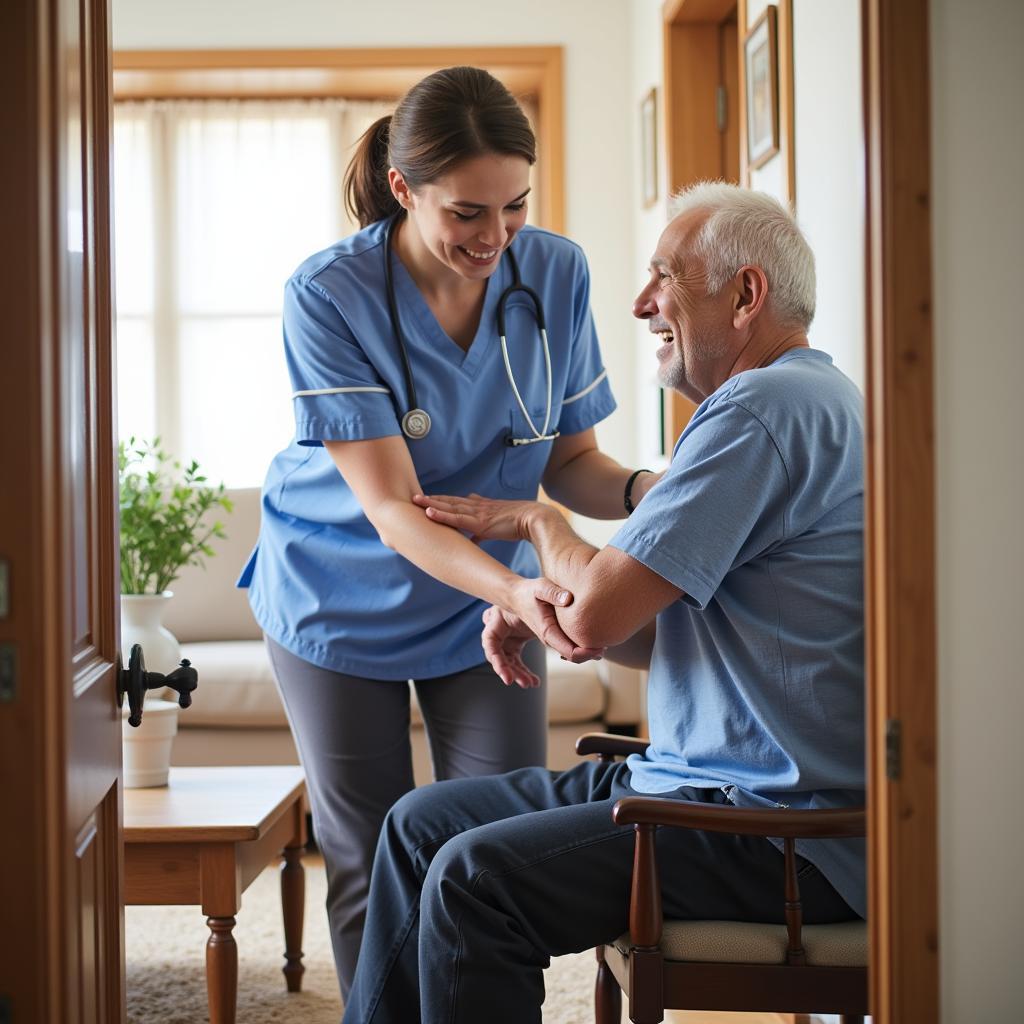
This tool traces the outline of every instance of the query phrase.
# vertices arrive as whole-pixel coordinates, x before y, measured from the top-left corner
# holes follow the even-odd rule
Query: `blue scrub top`
[[[372,225],[305,261],[287,282],[283,315],[285,351],[293,389],[297,435],[272,461],[263,490],[259,541],[240,579],[260,626],[272,639],[303,659],[330,670],[385,680],[438,677],[482,662],[480,637],[483,603],[430,577],[383,543],[322,445],[323,440],[356,440],[398,435],[408,399],[399,350],[389,318],[384,277],[386,220]],[[532,437],[506,377],[496,326],[496,302],[513,277],[507,256],[488,280],[480,326],[469,350],[464,352],[442,329],[401,261],[390,251],[396,300],[420,405],[434,422],[426,438],[407,441],[423,492],[535,499],[552,442],[509,447],[505,437]],[[546,319],[553,377],[551,425],[563,434],[583,432],[615,410],[589,306],[589,275],[583,251],[567,238],[526,226],[513,243],[523,282],[540,295]],[[539,430],[546,408],[546,375],[539,333],[529,299],[517,292],[506,303],[508,353],[519,390]],[[528,544],[487,540],[481,547],[521,576],[539,575],[535,554]]]

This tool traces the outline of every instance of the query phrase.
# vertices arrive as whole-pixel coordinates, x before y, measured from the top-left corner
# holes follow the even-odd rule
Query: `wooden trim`
[[[467,63],[486,68],[505,83],[514,94],[534,98],[537,105],[537,137],[542,159],[538,162],[540,205],[538,223],[560,234],[565,232],[564,79],[562,48],[557,46],[519,47],[460,47],[244,50],[158,50],[116,51],[113,56],[115,99],[193,98],[308,98],[333,96],[396,99],[426,74],[443,67]]]
[[[744,43],[747,33],[748,6],[746,0],[737,0],[738,47],[739,51],[738,70],[738,112],[739,130],[739,183],[746,188],[750,188],[750,175],[747,130],[746,79],[746,63],[744,49]]]
[[[736,6],[736,0],[666,0],[663,4],[663,23],[668,24],[681,24],[699,22],[719,23],[728,18]]]
[[[867,188],[868,332],[867,531],[866,535],[868,692],[869,836],[872,1013],[877,1024],[922,1024],[939,1020],[936,724],[935,499],[929,128],[928,0],[863,0]],[[898,778],[887,778],[885,737],[889,721],[900,724],[901,753]]]
[[[528,46],[484,47],[434,47],[314,49],[126,50],[114,51],[114,71],[128,69],[236,68],[377,67],[430,69],[470,63],[478,67],[542,65],[561,53],[560,46]]]

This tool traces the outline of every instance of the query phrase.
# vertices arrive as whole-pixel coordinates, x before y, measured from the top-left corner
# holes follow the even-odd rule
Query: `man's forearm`
[[[595,637],[594,609],[602,596],[595,590],[600,582],[599,574],[592,571],[592,564],[599,550],[581,539],[558,511],[539,505],[537,512],[529,521],[529,539],[537,551],[545,577],[573,593],[573,603],[568,607],[556,609],[556,616],[563,631],[575,641],[580,636]],[[601,641],[592,646],[604,648],[607,644],[602,635]]]
[[[528,539],[536,550],[545,576],[579,597],[569,581],[581,586],[589,584],[587,570],[598,549],[587,543],[574,532],[562,514],[549,506],[538,505],[535,514],[530,517],[528,524]]]

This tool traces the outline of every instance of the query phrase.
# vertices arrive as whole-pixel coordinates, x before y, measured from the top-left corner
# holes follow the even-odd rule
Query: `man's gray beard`
[[[688,385],[692,387],[693,381],[688,370],[696,367],[688,365],[682,349],[673,343],[673,353],[670,359],[659,367],[658,376],[659,381],[664,387],[684,392]],[[692,357],[691,364],[720,358],[727,353],[727,343],[702,336],[694,339],[691,347]]]

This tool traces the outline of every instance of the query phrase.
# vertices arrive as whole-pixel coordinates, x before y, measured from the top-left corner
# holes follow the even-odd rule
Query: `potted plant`
[[[228,513],[233,509],[223,484],[210,486],[195,460],[184,466],[162,450],[159,437],[150,442],[131,438],[119,444],[120,559],[122,658],[127,665],[133,644],[142,644],[147,669],[169,675],[179,664],[181,653],[177,640],[161,624],[164,610],[174,594],[168,589],[186,565],[200,565],[214,553],[209,541],[226,535],[221,521],[211,522],[207,514],[218,507]],[[148,700],[141,728],[134,729],[124,722],[124,784],[130,787],[166,784],[171,743],[177,730],[178,704],[172,701]]]

